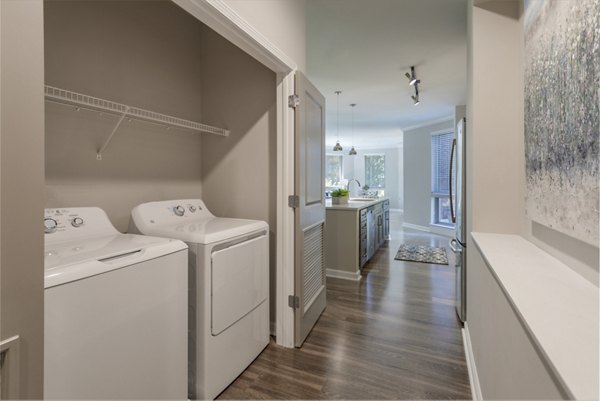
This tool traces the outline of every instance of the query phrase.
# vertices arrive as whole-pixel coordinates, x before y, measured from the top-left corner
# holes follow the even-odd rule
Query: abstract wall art
[[[596,246],[599,241],[599,177],[600,41],[600,0],[525,0],[525,111],[526,210],[529,219]]]

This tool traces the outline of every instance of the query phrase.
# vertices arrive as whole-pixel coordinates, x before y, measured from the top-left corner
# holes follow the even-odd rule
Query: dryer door
[[[269,279],[268,240],[265,233],[259,237],[255,238],[223,248],[228,243],[215,246],[212,253],[212,277],[211,290],[212,294],[211,319],[212,323],[211,331],[213,335],[218,335],[268,299]]]

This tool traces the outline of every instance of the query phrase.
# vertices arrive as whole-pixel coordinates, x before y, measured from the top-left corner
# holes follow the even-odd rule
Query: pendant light
[[[353,103],[349,105],[352,107],[352,146],[350,152],[349,150],[349,155],[352,156],[353,156],[357,155],[357,151],[355,149],[354,144],[353,146],[354,140],[354,107],[357,105]]]
[[[337,95],[337,140],[335,145],[333,148],[334,153],[335,152],[344,150],[340,143],[339,138],[339,95],[343,92],[339,91],[338,91],[333,92]]]

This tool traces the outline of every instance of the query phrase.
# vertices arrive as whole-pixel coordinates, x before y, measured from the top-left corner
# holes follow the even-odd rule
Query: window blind
[[[451,148],[453,137],[453,132],[440,134],[432,135],[431,139],[432,181],[432,193],[438,195],[449,195],[449,167],[451,155]]]

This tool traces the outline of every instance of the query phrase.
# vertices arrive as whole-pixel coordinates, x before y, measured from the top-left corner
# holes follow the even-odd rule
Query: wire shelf
[[[74,106],[123,115],[128,118],[143,120],[192,130],[224,136],[228,136],[230,131],[225,129],[216,127],[167,115],[135,107],[129,106],[119,103],[75,92],[46,85],[45,88],[45,97],[49,100]]]

